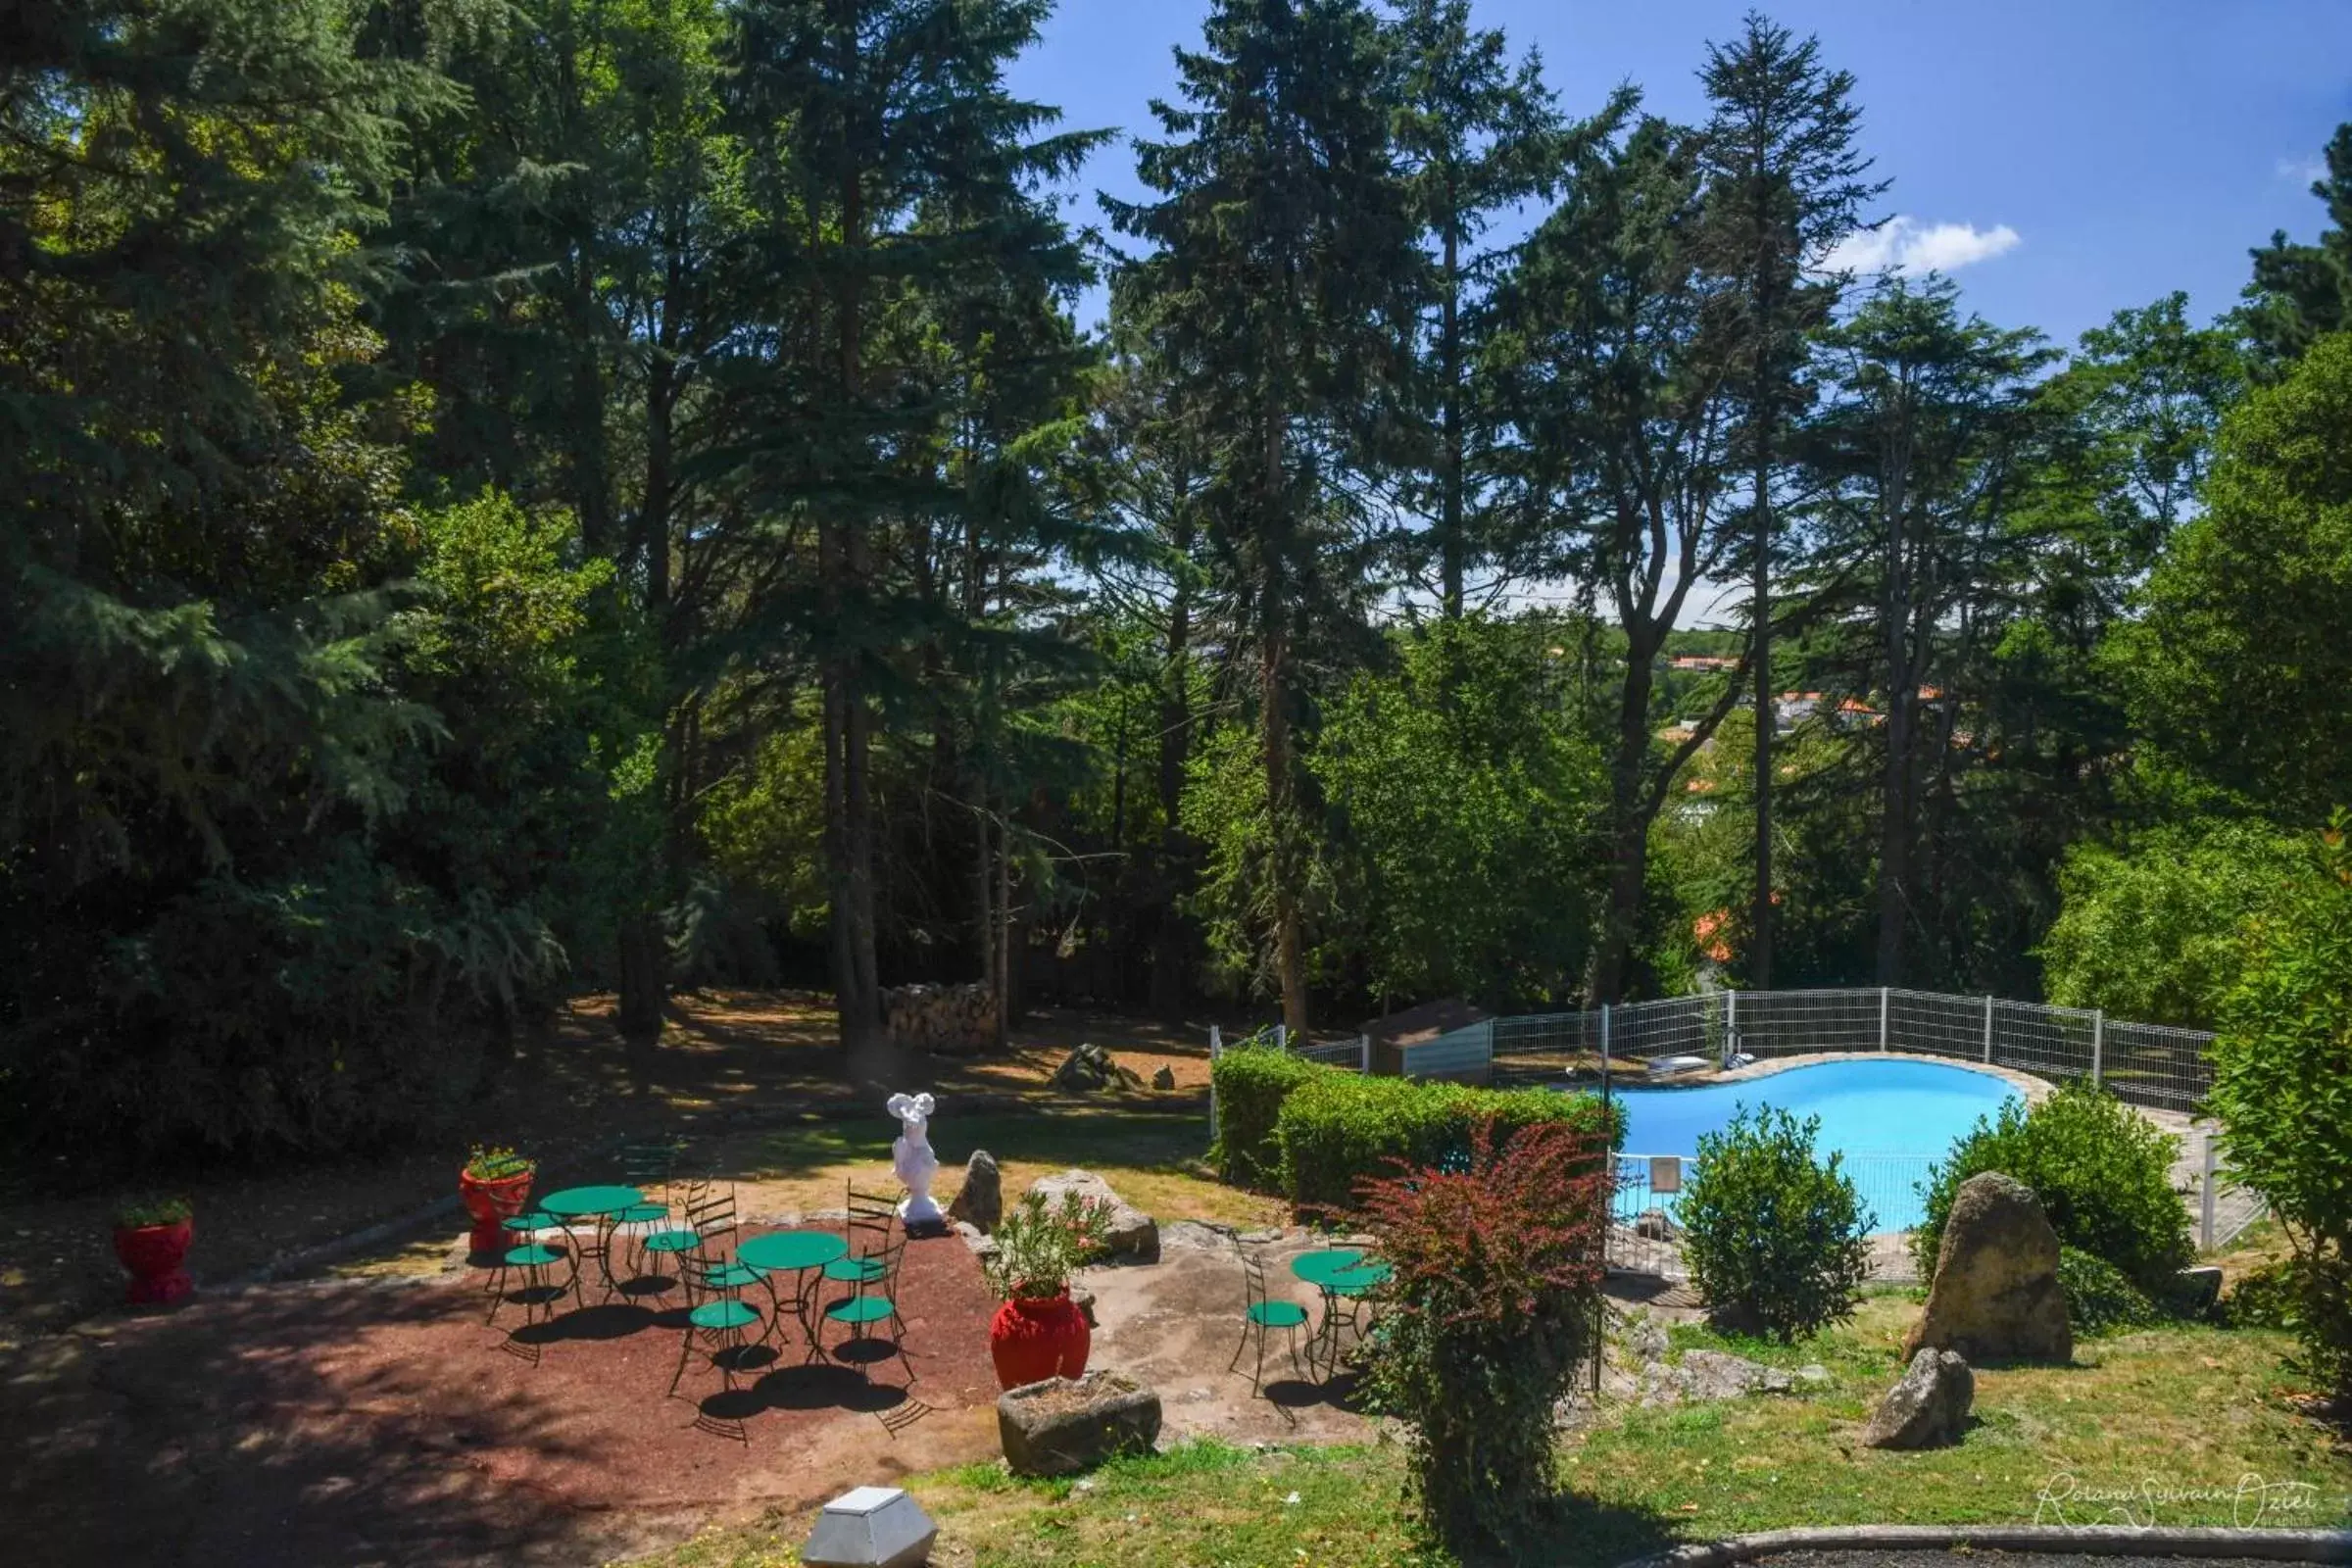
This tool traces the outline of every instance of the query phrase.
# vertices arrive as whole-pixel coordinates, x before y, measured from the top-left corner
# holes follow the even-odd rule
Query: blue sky
[[[1892,184],[1882,214],[1902,219],[1873,239],[1881,254],[1946,260],[1970,306],[2001,326],[2037,326],[2064,344],[2118,310],[2185,288],[2200,318],[2230,308],[2247,273],[2246,250],[2279,227],[2309,238],[2323,211],[2306,190],[2321,147],[2337,122],[2352,119],[2352,0],[1788,0],[1763,9],[1786,26],[1820,37],[1826,62],[1856,74],[1865,147]],[[1622,79],[1641,84],[1654,112],[1695,119],[1702,105],[1693,74],[1707,40],[1732,37],[1746,6],[1734,0],[1475,0],[1481,22],[1542,51],[1546,76],[1572,113],[1590,112]],[[1152,132],[1146,102],[1175,89],[1171,45],[1197,43],[1205,0],[1062,0],[1042,43],[1012,74],[1015,91],[1064,108],[1068,125]],[[1100,222],[1093,190],[1137,195],[1131,151],[1122,143],[1103,149],[1086,172],[1074,219]]]

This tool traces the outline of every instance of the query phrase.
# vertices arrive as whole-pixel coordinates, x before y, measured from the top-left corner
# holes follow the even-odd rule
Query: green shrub
[[[1559,1123],[1580,1136],[1614,1145],[1607,1111],[1597,1097],[1542,1090],[1493,1091],[1452,1084],[1331,1071],[1308,1078],[1283,1101],[1277,1122],[1282,1189],[1296,1206],[1306,1209],[1346,1209],[1355,1205],[1359,1182],[1393,1176],[1397,1160],[1416,1167],[1458,1168],[1468,1156],[1475,1127],[1490,1121],[1499,1142],[1523,1127]]]
[[[2297,1259],[2292,1292],[2292,1328],[2302,1348],[2296,1367],[2330,1394],[2352,1401],[2352,815],[2337,811],[2306,873],[2293,884],[2276,915],[2255,921],[2245,977],[2225,1005],[2222,1028],[2210,1051],[2216,1078],[2207,1102],[2223,1126],[2222,1151],[2234,1177],[2266,1200]]]
[[[1287,1098],[1299,1087],[1317,1076],[1336,1075],[1340,1070],[1250,1042],[1222,1053],[1211,1068],[1218,1112],[1218,1139],[1211,1157],[1220,1179],[1230,1184],[1262,1189],[1275,1187],[1281,1181],[1281,1151],[1276,1136],[1277,1119]]]
[[[1407,1425],[1413,1494],[1430,1531],[1472,1561],[1492,1550],[1532,1561],[1556,1485],[1556,1406],[1593,1351],[1606,1194],[1593,1136],[1554,1124],[1533,1124],[1504,1136],[1485,1121],[1473,1127],[1462,1158],[1453,1165],[1395,1173],[1363,1184],[1363,1209],[1395,1273],[1382,1290],[1384,1312],[1372,1348],[1368,1391],[1374,1407]]]
[[[2293,1331],[2298,1321],[2297,1302],[2304,1287],[2298,1261],[2290,1256],[2260,1266],[2237,1278],[2220,1303],[2222,1319],[2228,1326]]]
[[[1787,1342],[1850,1316],[1869,1264],[1868,1238],[1874,1222],[1836,1152],[1817,1159],[1818,1116],[1799,1122],[1785,1109],[1740,1106],[1726,1130],[1700,1135],[1697,1159],[1677,1210],[1686,1259],[1716,1327],[1731,1332],[1765,1334]]]
[[[2004,1172],[2034,1191],[2061,1242],[2109,1262],[2150,1295],[2163,1296],[2194,1254],[2185,1207],[2172,1186],[2171,1169],[2179,1142],[2105,1091],[2073,1083],[2029,1110],[2007,1103],[1994,1118],[1980,1120],[1930,1172],[1923,1222],[1912,1237],[1914,1254],[1924,1276],[1932,1276],[1952,1202],[1963,1181],[1988,1171]]]
[[[2150,1326],[2166,1320],[2167,1312],[2124,1273],[2105,1260],[2077,1248],[2062,1246],[2057,1278],[2065,1297],[2071,1325],[2076,1335],[2088,1337]]]

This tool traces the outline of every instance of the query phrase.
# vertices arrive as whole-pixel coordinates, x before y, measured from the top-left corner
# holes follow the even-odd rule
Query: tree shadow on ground
[[[531,1564],[596,1560],[609,1534],[599,1521],[493,1482],[471,1456],[489,1450],[577,1456],[533,1392],[481,1393],[462,1410],[433,1412],[416,1405],[395,1367],[336,1381],[319,1364],[363,1329],[448,1317],[450,1301],[416,1290],[348,1289],[253,1294],[206,1302],[171,1321],[129,1322],[31,1343],[4,1362],[9,1396],[0,1410],[0,1448],[19,1456],[0,1478],[0,1513],[12,1520],[12,1560],[31,1564],[215,1564],[330,1568],[345,1564]]]

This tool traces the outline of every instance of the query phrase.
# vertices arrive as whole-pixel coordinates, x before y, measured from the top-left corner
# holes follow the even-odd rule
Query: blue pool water
[[[1819,1115],[1818,1151],[1839,1152],[1884,1231],[1916,1226],[1922,1210],[1915,1186],[1960,1135],[2019,1096],[2009,1085],[1988,1073],[1914,1060],[1850,1059],[1794,1068],[1749,1080],[1686,1089],[1629,1088],[1615,1093],[1628,1126],[1623,1148],[1629,1155],[1696,1154],[1699,1134],[1725,1128],[1740,1105],[1772,1105],[1803,1118]]]

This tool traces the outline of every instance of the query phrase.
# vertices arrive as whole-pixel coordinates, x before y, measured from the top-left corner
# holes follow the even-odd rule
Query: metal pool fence
[[[2211,1084],[2207,1032],[2107,1018],[2103,1011],[1889,987],[1768,992],[1722,991],[1569,1012],[1490,1019],[1404,1049],[1400,1069],[1408,1076],[1470,1077],[1501,1085],[1636,1080],[1665,1058],[1688,1055],[1715,1065],[1740,1052],[1758,1059],[1809,1054],[1899,1053],[2013,1069],[2057,1082],[2086,1080],[2136,1105],[2184,1117],[2193,1115]],[[2221,1179],[2210,1135],[2192,1132],[2180,1184],[2199,1242],[2208,1249],[2229,1242],[2263,1212],[2258,1200]],[[1847,1155],[1864,1198],[1882,1217],[1915,1211],[1914,1184],[1925,1179],[1928,1160],[1919,1155]],[[1626,1222],[1612,1227],[1611,1261],[1650,1257],[1662,1248],[1631,1223],[1652,1204],[1645,1166],[1625,1169],[1615,1207]],[[1882,1259],[1881,1277],[1905,1278],[1906,1255]]]
[[[1407,1076],[1481,1076],[1499,1082],[1539,1082],[1613,1068],[1640,1070],[1663,1056],[1693,1055],[1716,1061],[1737,1051],[1760,1058],[1804,1054],[1897,1052],[2012,1068],[2058,1081],[2084,1079],[2107,1087],[2128,1102],[2184,1113],[2192,1111],[2210,1086],[2205,1032],[2111,1019],[2098,1010],[1886,988],[1771,992],[1717,992],[1564,1013],[1491,1019],[1405,1049],[1403,1069]]]

